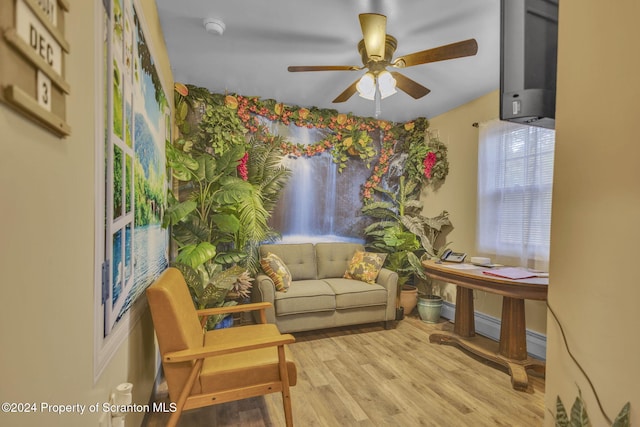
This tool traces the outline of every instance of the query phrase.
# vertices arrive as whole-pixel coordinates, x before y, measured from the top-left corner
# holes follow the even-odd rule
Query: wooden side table
[[[509,371],[514,389],[523,391],[528,389],[529,383],[527,369],[531,369],[544,375],[546,363],[528,356],[526,344],[526,333],[524,299],[547,300],[548,278],[534,278],[513,280],[487,275],[482,272],[487,268],[459,269],[450,264],[439,264],[433,261],[424,261],[422,264],[427,275],[432,278],[455,284],[457,288],[455,319],[453,332],[441,331],[430,335],[430,342],[441,344],[455,344],[481,357],[506,367]],[[503,296],[500,339],[497,348],[475,337],[473,289],[485,291]]]

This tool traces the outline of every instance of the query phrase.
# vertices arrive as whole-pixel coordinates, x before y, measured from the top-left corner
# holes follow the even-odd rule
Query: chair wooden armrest
[[[274,347],[294,343],[295,339],[292,335],[287,334],[268,337],[260,337],[248,339],[243,341],[225,345],[218,345],[210,346],[194,349],[183,350],[166,353],[163,357],[163,361],[173,363],[182,362],[206,358],[212,356],[216,356],[268,347]]]
[[[272,302],[263,302],[197,310],[182,272],[172,267],[166,269],[146,291],[162,361],[163,370],[167,383],[170,398],[176,405],[165,427],[175,427],[183,411],[274,393],[281,393],[286,427],[293,427],[290,386],[295,385],[297,373],[295,363],[285,355],[287,345],[296,342],[292,335],[280,333],[275,325],[247,325],[216,331],[204,331],[202,321],[206,322],[208,316],[259,310],[261,323],[266,323],[266,311],[272,312]],[[207,359],[211,361],[211,367],[206,363]]]
[[[260,310],[261,323],[266,323],[266,317],[265,310],[273,305],[269,302],[259,302],[255,303],[243,304],[232,306],[220,307],[200,309],[196,311],[199,317],[206,317],[214,315],[223,314],[242,312],[249,311],[255,311]]]

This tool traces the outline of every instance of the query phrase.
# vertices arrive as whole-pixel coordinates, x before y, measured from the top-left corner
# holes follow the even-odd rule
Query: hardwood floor
[[[433,330],[452,327],[446,320],[434,325],[424,323],[412,315],[397,323],[396,329],[388,330],[377,324],[294,334],[298,342],[290,346],[298,367],[298,382],[291,392],[295,426],[363,426],[519,426],[526,427],[543,425],[544,415],[544,378],[530,376],[532,383],[528,392],[519,392],[512,389],[509,375],[503,370],[480,360],[456,347],[429,343],[428,336]],[[230,426],[247,427],[284,426],[281,394],[271,395],[184,412],[178,426]],[[163,413],[150,413],[142,426],[157,427],[165,425],[168,415]],[[166,393],[160,392],[155,401],[168,402]]]

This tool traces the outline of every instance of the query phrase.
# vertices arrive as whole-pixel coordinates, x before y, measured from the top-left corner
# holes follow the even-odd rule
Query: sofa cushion
[[[293,281],[302,280],[316,279],[316,261],[314,245],[311,243],[303,244],[269,244],[261,245],[259,250],[261,258],[265,256],[270,252],[278,256],[286,265],[290,272]]]
[[[265,273],[270,277],[274,284],[277,291],[282,291],[286,292],[290,286],[291,282],[291,274],[285,263],[276,255],[269,252],[268,254],[260,259],[260,263]]]
[[[276,293],[274,300],[275,311],[278,316],[312,312],[333,311],[336,309],[336,299],[335,294],[331,286],[327,282],[320,280],[300,280],[302,281],[293,281],[287,293]]]
[[[331,279],[325,279],[326,283],[331,287],[336,296],[336,309],[343,309],[357,307],[383,305],[387,305],[387,291],[383,286],[376,284],[370,284],[356,280],[341,278],[335,278]]]
[[[357,251],[349,263],[346,272],[344,272],[344,278],[364,281],[367,283],[374,284],[386,257],[386,254],[367,252],[361,251]]]
[[[348,265],[356,251],[364,251],[363,245],[355,243],[339,242],[326,242],[324,243],[317,243],[315,247],[316,258],[318,273],[318,279],[343,277]]]

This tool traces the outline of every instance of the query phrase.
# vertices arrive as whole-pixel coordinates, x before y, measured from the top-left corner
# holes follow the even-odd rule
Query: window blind
[[[519,258],[521,266],[535,266],[548,263],[549,251],[555,134],[554,130],[494,120],[480,125],[478,177],[478,250],[491,255]]]

